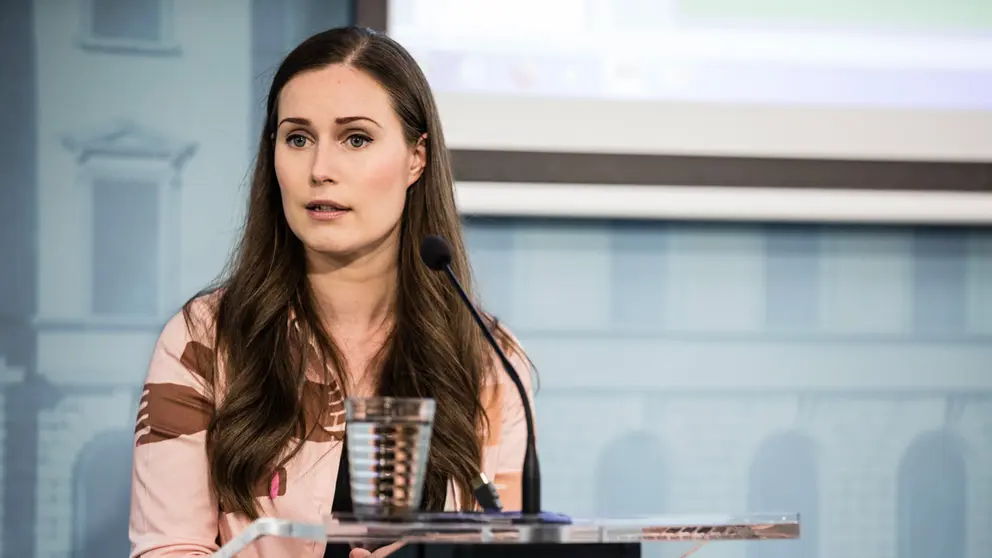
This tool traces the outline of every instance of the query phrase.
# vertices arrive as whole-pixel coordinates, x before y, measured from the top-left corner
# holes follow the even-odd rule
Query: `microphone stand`
[[[517,372],[508,359],[453,272],[450,265],[446,263],[443,267],[443,271],[455,288],[459,296],[469,310],[474,320],[482,330],[487,341],[495,351],[503,367],[517,389],[520,398],[524,409],[527,432],[527,440],[521,480],[522,500],[521,512],[525,520],[530,515],[536,520],[541,511],[540,468],[536,448],[534,419],[525,388]]]

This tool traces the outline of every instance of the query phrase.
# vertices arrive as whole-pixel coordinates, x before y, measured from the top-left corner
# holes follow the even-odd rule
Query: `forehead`
[[[280,118],[291,115],[309,118],[316,121],[332,120],[339,117],[364,115],[383,123],[393,112],[388,93],[372,78],[363,72],[338,64],[327,67],[298,74],[289,80],[280,94],[278,110]]]

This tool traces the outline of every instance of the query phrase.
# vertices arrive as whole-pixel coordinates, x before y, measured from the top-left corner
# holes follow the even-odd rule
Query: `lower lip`
[[[312,219],[320,221],[330,221],[338,219],[349,213],[349,210],[320,211],[316,210],[308,209],[307,212]]]

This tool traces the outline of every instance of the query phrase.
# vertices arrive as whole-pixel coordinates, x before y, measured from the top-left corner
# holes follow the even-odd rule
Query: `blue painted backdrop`
[[[800,511],[805,522],[801,542],[715,545],[704,552],[710,556],[895,557],[986,558],[992,547],[992,231],[964,229],[468,219],[470,250],[485,303],[517,332],[539,367],[538,413],[546,506],[577,515],[717,512]],[[221,269],[236,232],[267,79],[283,52],[309,33],[351,20],[348,3],[313,0],[193,3],[155,0],[55,2],[20,0],[5,2],[0,20],[0,124],[9,136],[0,146],[0,483],[3,556],[120,556],[127,552],[126,526],[134,410],[151,345],[166,317]]]

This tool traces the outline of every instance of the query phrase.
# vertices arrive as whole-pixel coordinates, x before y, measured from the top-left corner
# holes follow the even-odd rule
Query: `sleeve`
[[[157,342],[152,355],[137,414],[132,471],[132,488],[129,527],[131,558],[184,557],[209,555],[217,550],[219,508],[209,484],[205,444],[207,426],[212,412],[212,398],[208,393],[211,350],[190,338],[182,313],[168,321]]]
[[[530,406],[531,412],[534,413],[532,369],[515,338],[513,345],[516,350],[508,352],[507,356],[517,372],[527,393],[527,402],[522,401],[512,380],[500,368],[501,384],[499,400],[500,410],[499,430],[496,452],[497,456],[494,476],[492,480],[500,495],[500,499],[505,511],[519,511],[522,506],[522,494],[521,489],[522,471],[527,442],[527,430],[524,405]]]

